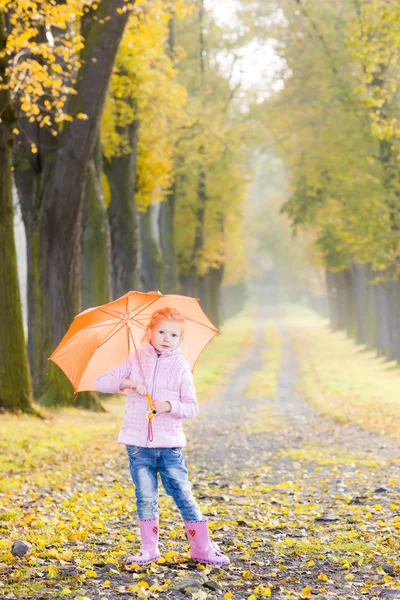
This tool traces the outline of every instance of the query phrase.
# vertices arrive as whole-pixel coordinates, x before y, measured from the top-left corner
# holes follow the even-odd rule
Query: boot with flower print
[[[198,562],[218,566],[222,566],[230,564],[230,559],[225,555],[221,553],[217,545],[210,540],[207,520],[202,520],[198,521],[185,521],[185,527],[190,546],[190,553],[192,559]]]
[[[157,560],[161,556],[158,548],[159,532],[159,519],[156,518],[151,520],[140,520],[141,550],[139,554],[135,555],[130,555],[125,562],[128,564],[136,563],[140,565],[145,565]]]

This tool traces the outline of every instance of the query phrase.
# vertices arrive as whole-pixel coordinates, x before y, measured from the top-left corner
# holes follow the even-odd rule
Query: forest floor
[[[145,598],[241,599],[274,598],[400,598],[400,371],[327,327],[326,322],[305,310],[288,307],[285,311],[268,307],[257,310],[256,321],[248,316],[229,325],[224,346],[210,345],[209,361],[215,364],[217,353],[225,366],[212,375],[208,369],[201,372],[201,414],[186,426],[188,445],[184,453],[196,497],[209,522],[213,538],[231,559],[231,565],[222,569],[197,565],[190,560],[182,522],[170,498],[161,492],[160,535],[162,558],[146,568],[124,566],[125,555],[139,546],[133,489],[124,448],[114,443],[121,418],[121,399],[106,401],[107,413],[91,415],[78,410],[54,418],[51,430],[32,427],[32,420],[12,417],[0,426],[3,480],[0,497],[0,598],[66,598],[98,600]],[[15,558],[10,551],[13,540],[24,539],[33,545],[25,558]]]

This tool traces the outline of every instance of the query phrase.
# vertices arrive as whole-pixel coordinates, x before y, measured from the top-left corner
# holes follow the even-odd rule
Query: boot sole
[[[204,564],[207,564],[217,566],[227,566],[230,564],[230,560],[229,562],[222,562],[212,561],[205,559],[201,558],[191,557],[194,561]]]
[[[125,563],[128,565],[128,566],[135,563],[139,565],[140,566],[144,566],[150,564],[155,561],[159,559],[161,556],[161,554],[157,556],[145,561],[137,560],[133,560],[130,562]]]

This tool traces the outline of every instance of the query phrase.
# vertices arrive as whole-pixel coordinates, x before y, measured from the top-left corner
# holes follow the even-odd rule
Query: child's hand
[[[172,408],[170,402],[166,401],[154,400],[153,398],[153,403],[155,411],[156,409],[156,414],[161,414],[171,412]]]
[[[135,391],[140,395],[146,395],[146,386],[142,384],[137,383],[129,379],[125,379],[121,382],[120,386],[120,390],[123,391],[126,389],[131,389]]]

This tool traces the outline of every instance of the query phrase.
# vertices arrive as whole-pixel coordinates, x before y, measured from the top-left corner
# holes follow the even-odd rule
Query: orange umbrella
[[[168,307],[177,309],[185,319],[184,339],[181,344],[182,354],[188,361],[193,370],[198,357],[206,345],[219,331],[209,320],[201,308],[198,299],[177,295],[163,295],[159,292],[144,293],[133,291],[114,301],[98,307],[91,308],[77,315],[67,332],[49,359],[59,366],[71,382],[76,392],[94,390],[94,382],[99,375],[124,361],[130,354],[143,346],[142,339],[146,327],[150,320],[152,313],[156,310]],[[150,397],[148,396],[150,408],[152,408]]]

